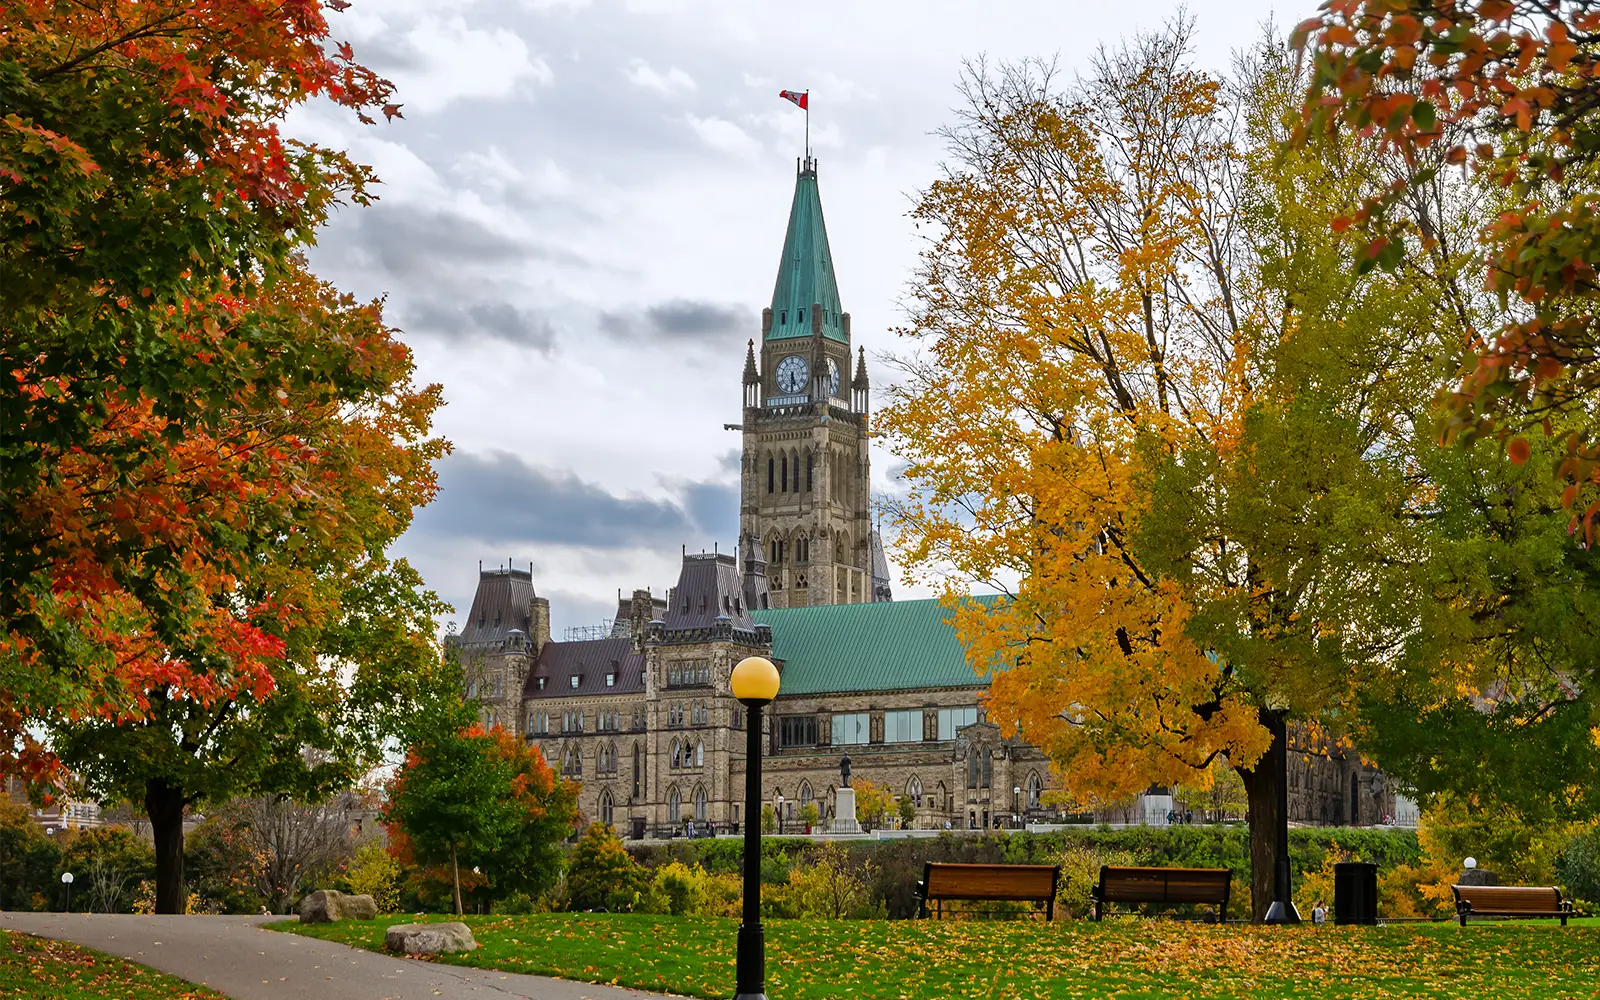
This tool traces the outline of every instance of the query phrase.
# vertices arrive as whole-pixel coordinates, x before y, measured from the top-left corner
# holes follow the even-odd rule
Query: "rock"
[[[376,917],[377,909],[374,901],[370,895],[347,895],[334,890],[318,890],[303,898],[299,910],[301,923],[333,922],[344,919],[370,920]]]
[[[407,954],[432,954],[473,950],[478,946],[469,928],[464,923],[456,922],[418,923],[389,926],[384,937],[386,950]]]

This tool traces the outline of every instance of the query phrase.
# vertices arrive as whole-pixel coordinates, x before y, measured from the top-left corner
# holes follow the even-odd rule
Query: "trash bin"
[[[1377,865],[1370,863],[1346,862],[1334,864],[1334,923],[1338,925],[1371,925],[1377,922]]]

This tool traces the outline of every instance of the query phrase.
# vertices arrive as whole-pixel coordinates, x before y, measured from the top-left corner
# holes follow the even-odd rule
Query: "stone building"
[[[782,690],[768,714],[763,798],[792,830],[809,803],[829,818],[845,753],[855,774],[911,801],[920,828],[985,828],[1049,815],[1040,796],[1055,783],[1045,756],[984,719],[985,682],[972,671],[938,601],[893,601],[887,562],[869,515],[868,380],[864,352],[856,351],[853,377],[850,316],[843,311],[822,213],[815,160],[801,161],[771,304],[762,311],[760,347],[751,338],[744,361],[739,553],[685,553],[677,583],[663,596],[640,589],[621,597],[612,627],[568,641],[551,640],[549,602],[536,594],[531,569],[481,569],[478,589],[462,631],[447,641],[464,664],[468,696],[479,701],[484,722],[503,726],[539,746],[560,774],[580,782],[583,813],[634,836],[682,828],[685,821],[722,826],[742,823],[746,719],[727,688],[733,665],[750,654],[769,656],[780,666]]]

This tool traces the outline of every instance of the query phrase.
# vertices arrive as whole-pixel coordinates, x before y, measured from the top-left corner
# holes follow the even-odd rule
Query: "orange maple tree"
[[[1551,417],[1581,409],[1600,386],[1600,321],[1592,307],[1600,245],[1595,185],[1600,139],[1593,123],[1600,104],[1600,4],[1581,0],[1331,0],[1323,14],[1300,25],[1295,36],[1314,55],[1305,134],[1342,127],[1402,153],[1417,169],[1375,193],[1356,211],[1333,221],[1334,228],[1361,227],[1369,238],[1364,264],[1392,267],[1417,243],[1430,244],[1435,235],[1392,207],[1411,185],[1428,182],[1438,171],[1456,166],[1501,193],[1502,209],[1484,228],[1485,285],[1503,304],[1498,326],[1468,332],[1469,363],[1449,401],[1447,438],[1498,435],[1517,464],[1528,461],[1531,446],[1516,432],[1536,422],[1554,434]],[[1567,457],[1555,471],[1568,484],[1562,498],[1592,544],[1600,498],[1581,506],[1577,500],[1600,476],[1600,452],[1583,430],[1567,430]]]
[[[325,10],[348,7],[342,0],[246,4],[215,0],[0,0],[0,455],[0,761],[39,775],[62,759],[99,794],[143,803],[157,835],[157,910],[182,911],[182,810],[198,802],[257,792],[313,794],[350,777],[437,662],[430,615],[440,607],[408,567],[383,553],[435,489],[431,463],[445,446],[428,434],[440,389],[412,384],[413,360],[375,304],[358,303],[310,275],[300,252],[337,200],[368,201],[372,174],[340,152],[283,138],[278,125],[291,108],[315,98],[348,108],[364,122],[400,114],[389,85],[331,38]]]

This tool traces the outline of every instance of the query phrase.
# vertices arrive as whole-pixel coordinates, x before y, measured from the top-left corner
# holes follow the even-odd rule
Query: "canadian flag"
[[[790,101],[803,109],[808,109],[808,92],[799,92],[788,90],[781,90],[779,96]]]

